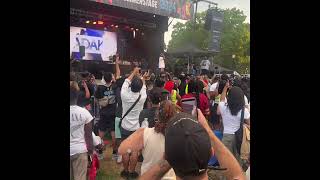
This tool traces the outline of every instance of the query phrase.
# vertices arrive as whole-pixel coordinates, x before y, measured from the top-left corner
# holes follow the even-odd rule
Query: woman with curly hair
[[[171,101],[165,100],[160,103],[159,109],[156,113],[155,118],[155,126],[152,128],[141,128],[139,129],[122,142],[118,150],[119,154],[124,155],[130,151],[131,157],[136,157],[135,162],[137,159],[139,152],[142,152],[143,157],[143,161],[141,167],[141,175],[147,171],[160,160],[162,159],[164,154],[165,134],[165,130],[169,121],[175,114],[175,110],[174,106]],[[175,179],[175,174],[172,168],[163,178],[167,180],[170,179]],[[129,169],[130,172],[130,166]]]

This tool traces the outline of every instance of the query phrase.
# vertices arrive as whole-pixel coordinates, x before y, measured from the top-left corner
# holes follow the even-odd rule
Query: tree
[[[221,39],[221,52],[214,59],[221,59],[223,63],[227,68],[234,69],[241,73],[245,73],[246,68],[249,68],[250,60],[249,56],[250,56],[249,52],[250,44],[250,37],[249,24],[244,23],[246,17],[241,10],[235,8],[229,9],[224,10],[224,22],[223,31]],[[235,55],[235,58],[232,58],[232,55]]]
[[[173,26],[173,31],[171,37],[172,38],[169,43],[168,48],[168,49],[173,50],[174,50],[192,42],[194,42],[195,46],[199,48],[200,49],[206,49],[208,46],[208,41],[209,33],[208,31],[204,29],[204,25],[206,12],[201,12],[203,13],[197,13],[197,21],[194,33],[193,26],[193,22],[194,21],[190,20],[185,23],[184,24],[179,22]]]
[[[224,11],[224,21],[221,39],[221,52],[214,57],[214,62],[224,67],[235,70],[241,73],[245,73],[246,69],[251,69],[249,68],[250,62],[250,24],[244,22],[246,17],[242,11],[235,8],[222,10]],[[181,47],[185,45],[194,41],[195,46],[201,49],[205,50],[208,48],[208,44],[210,40],[210,34],[204,27],[206,12],[201,13],[197,13],[197,23],[194,32],[193,29],[193,22],[194,21],[190,20],[185,23],[178,23],[173,26],[172,38],[169,43],[168,48],[169,50],[173,50]],[[232,55],[235,55],[235,58],[232,58]]]

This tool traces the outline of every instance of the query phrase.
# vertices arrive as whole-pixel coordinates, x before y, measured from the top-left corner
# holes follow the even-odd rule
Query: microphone
[[[80,46],[80,42],[77,36],[76,39],[76,40],[79,46]]]

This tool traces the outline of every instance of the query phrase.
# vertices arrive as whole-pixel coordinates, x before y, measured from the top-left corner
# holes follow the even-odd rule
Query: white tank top
[[[141,174],[143,174],[156,164],[163,158],[165,147],[165,138],[163,134],[161,133],[156,133],[154,129],[155,128],[145,128],[144,131],[144,147],[142,151],[142,154],[144,159],[141,168]],[[173,169],[171,169],[163,176],[162,180],[176,180],[176,177]]]

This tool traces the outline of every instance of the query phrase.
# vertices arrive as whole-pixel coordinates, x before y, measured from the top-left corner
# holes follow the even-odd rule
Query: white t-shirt
[[[146,91],[146,87],[147,86],[143,85],[141,90],[140,93],[135,93],[131,91],[131,87],[129,87],[131,83],[128,79],[126,79],[122,86],[121,91],[122,109],[123,107],[122,116],[123,116],[139,97],[139,94],[141,94],[141,97],[139,101],[129,113],[122,121],[122,128],[129,131],[133,131],[137,130],[140,126],[139,121],[139,117],[140,113],[143,109],[147,96]]]
[[[143,162],[141,166],[141,174],[143,174],[160,161],[163,157],[164,152],[165,148],[165,138],[163,134],[161,133],[156,133],[154,129],[155,128],[144,128],[144,134],[143,138],[144,142],[143,141],[144,147],[142,151],[142,154],[144,158]],[[163,176],[162,180],[175,180],[176,178],[175,174],[173,169],[172,168]]]
[[[251,107],[249,106],[251,105],[249,105],[247,97],[244,95],[245,106]],[[227,98],[225,98],[225,102],[227,102]]]
[[[164,59],[163,57],[159,57],[159,66],[160,70],[162,67],[164,69],[165,68],[165,64]]]
[[[219,110],[220,108],[221,116],[223,121],[224,129],[224,134],[234,134],[240,127],[241,110],[238,112],[237,116],[235,116],[231,115],[230,109],[228,107],[226,103],[227,102],[220,102],[218,106]],[[245,108],[244,115],[244,119],[248,119],[250,118],[250,114],[247,108]]]
[[[87,149],[84,134],[84,125],[92,121],[93,119],[92,115],[89,112],[89,111],[84,108],[74,105],[70,107],[70,156],[77,154],[83,153],[87,152]]]
[[[209,70],[210,64],[211,64],[209,60],[202,60],[201,63],[201,69],[204,69]]]

